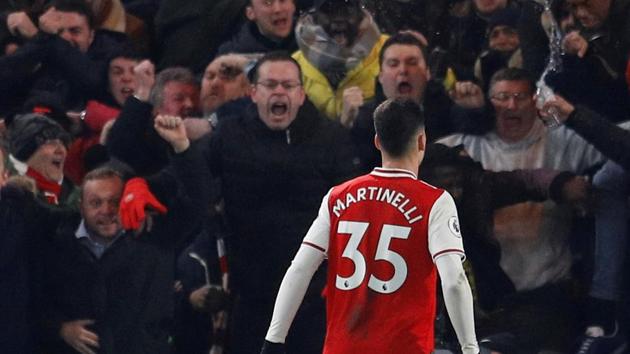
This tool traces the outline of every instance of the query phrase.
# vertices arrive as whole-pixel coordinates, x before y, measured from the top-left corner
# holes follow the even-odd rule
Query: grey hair
[[[170,68],[166,68],[156,75],[155,83],[150,93],[149,100],[153,107],[161,107],[164,98],[163,94],[164,88],[168,82],[177,82],[197,86],[199,85],[193,73],[189,69],[182,67],[172,67]]]

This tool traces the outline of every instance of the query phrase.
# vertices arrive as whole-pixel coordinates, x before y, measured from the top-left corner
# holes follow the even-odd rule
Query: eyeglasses
[[[531,93],[523,92],[516,93],[504,92],[499,92],[491,96],[491,99],[493,99],[500,102],[506,102],[510,100],[510,98],[514,98],[515,101],[519,102],[523,102],[527,100],[532,98],[532,94]]]
[[[302,83],[291,81],[285,81],[269,80],[266,80],[258,82],[257,81],[256,85],[260,85],[270,90],[275,90],[279,85],[283,87],[285,90],[290,91],[302,85],[300,84]]]

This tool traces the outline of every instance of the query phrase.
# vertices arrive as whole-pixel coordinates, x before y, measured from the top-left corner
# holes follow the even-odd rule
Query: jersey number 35
[[[384,224],[380,234],[374,260],[379,260],[388,262],[393,266],[394,272],[391,279],[384,280],[380,279],[373,274],[369,275],[368,287],[378,293],[387,294],[393,293],[403,285],[407,277],[407,265],[403,257],[399,254],[389,249],[390,243],[392,239],[407,239],[412,228],[395,225]],[[366,261],[364,256],[358,249],[359,245],[364,237],[369,226],[367,222],[339,221],[337,231],[338,234],[350,234],[350,238],[341,256],[350,259],[354,264],[354,273],[348,277],[336,276],[336,287],[341,290],[351,290],[359,287],[364,280],[366,275]]]

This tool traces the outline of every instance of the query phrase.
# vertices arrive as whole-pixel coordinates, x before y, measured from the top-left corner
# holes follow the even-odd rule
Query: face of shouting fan
[[[305,99],[305,94],[300,79],[300,73],[298,68],[292,61],[269,61],[263,63],[258,69],[258,79],[252,89],[251,97],[257,106],[260,119],[264,122],[266,126],[273,130],[285,130],[295,119],[297,114]]]
[[[251,0],[249,5],[246,8],[246,17],[251,21],[255,22],[260,32],[265,36],[272,39],[282,39],[286,38],[290,35],[293,28],[293,18],[296,8],[293,0]]]
[[[413,100],[420,104],[430,75],[422,52],[419,46],[398,44],[394,44],[386,48],[383,57],[379,79],[386,97],[390,99],[405,98]]]

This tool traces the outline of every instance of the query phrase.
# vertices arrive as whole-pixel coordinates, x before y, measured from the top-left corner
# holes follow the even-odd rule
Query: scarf
[[[27,168],[26,175],[32,178],[35,182],[37,187],[43,194],[49,204],[58,205],[62,187],[59,183],[49,180],[38,172],[29,167]]]
[[[335,87],[341,82],[348,72],[356,67],[368,56],[376,42],[379,40],[381,34],[371,15],[364,9],[364,17],[359,26],[359,34],[356,41],[349,47],[343,47],[337,44],[324,30],[321,26],[315,23],[313,14],[306,14],[299,20],[295,30],[298,46],[308,61],[320,71],[328,80],[331,85]]]

